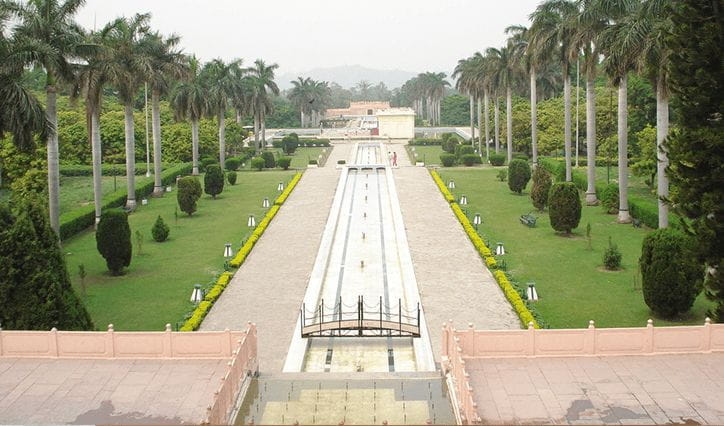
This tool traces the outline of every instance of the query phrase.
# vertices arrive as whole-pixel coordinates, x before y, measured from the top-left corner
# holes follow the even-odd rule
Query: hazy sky
[[[148,12],[152,13],[152,27],[166,33],[176,33],[182,36],[182,46],[186,52],[194,53],[203,60],[219,57],[226,59],[241,57],[247,64],[258,58],[280,64],[280,73],[305,71],[317,67],[357,64],[378,69],[398,69],[415,72],[452,70],[457,60],[485,47],[502,45],[504,28],[512,24],[527,24],[529,15],[540,0],[370,0],[360,1],[332,0],[206,0],[89,0],[76,19],[83,25],[91,29],[95,23],[99,27],[117,16]]]

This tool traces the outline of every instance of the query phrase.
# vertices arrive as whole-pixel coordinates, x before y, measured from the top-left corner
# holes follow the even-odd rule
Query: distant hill
[[[349,88],[355,85],[362,80],[366,80],[374,85],[381,81],[390,89],[402,86],[406,81],[418,74],[414,72],[399,70],[385,70],[368,68],[360,65],[353,65],[349,66],[342,66],[319,68],[312,69],[308,71],[293,74],[289,73],[278,75],[276,79],[278,85],[283,90],[291,87],[290,81],[294,80],[298,77],[310,77],[316,80],[335,82],[345,88]]]

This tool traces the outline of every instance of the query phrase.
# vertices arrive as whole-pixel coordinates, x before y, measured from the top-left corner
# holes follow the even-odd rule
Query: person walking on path
[[[393,152],[392,157],[392,162],[393,167],[397,167],[397,156],[396,152]]]

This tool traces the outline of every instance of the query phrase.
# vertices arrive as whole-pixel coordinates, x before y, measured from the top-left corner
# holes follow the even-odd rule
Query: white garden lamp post
[[[480,213],[476,213],[473,220],[473,226],[474,224],[476,231],[478,227],[482,222],[482,221]]]
[[[502,242],[498,242],[496,247],[495,254],[499,256],[505,255],[505,250],[504,246]]]
[[[248,227],[253,228],[256,226],[256,221],[254,215],[249,215],[248,221],[247,224]]]
[[[226,243],[225,246],[224,253],[224,257],[227,258],[227,259],[232,257],[232,244],[230,243]]]
[[[467,205],[468,203],[466,195],[462,194],[460,198],[460,205]]]
[[[200,303],[203,299],[204,297],[204,293],[201,287],[201,284],[195,284],[191,296],[190,301],[195,304],[196,304]]]
[[[284,186],[282,182],[280,182],[277,187],[277,190],[281,192],[282,191],[284,190]]]
[[[448,183],[448,189],[455,189],[455,184],[454,180],[451,179]]]
[[[537,301],[538,299],[538,295],[535,286],[535,282],[529,282],[527,285],[527,299],[530,301]]]
[[[264,208],[268,208],[270,206],[270,202],[268,197],[265,197],[263,201],[262,206]]]

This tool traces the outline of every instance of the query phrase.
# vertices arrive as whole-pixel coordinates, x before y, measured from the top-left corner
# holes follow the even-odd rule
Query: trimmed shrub
[[[281,147],[284,153],[288,155],[293,154],[296,150],[299,144],[299,138],[296,133],[292,133],[283,137],[281,143]]]
[[[240,158],[232,157],[225,160],[225,169],[229,171],[233,171],[238,170],[238,169],[241,164]]]
[[[529,159],[528,155],[526,153],[518,152],[513,152],[512,155],[512,159],[518,159],[528,161]]]
[[[551,188],[548,199],[549,215],[551,225],[555,231],[568,234],[578,226],[581,216],[581,211],[582,207],[579,195],[578,190],[574,184],[570,182],[555,183]]]
[[[501,166],[505,164],[506,159],[506,155],[502,154],[490,154],[489,160],[491,165],[496,166]]]
[[[340,160],[339,161],[338,159],[337,164],[341,165],[345,165],[346,164],[346,160],[342,159]]]
[[[317,159],[310,159],[308,163],[310,165],[318,165],[318,163]]]
[[[454,154],[457,146],[459,145],[457,138],[447,138],[449,139],[444,139],[442,144],[441,146],[444,151],[448,153]]]
[[[412,146],[424,146],[441,145],[443,141],[441,138],[417,138],[410,140],[408,144]]]
[[[609,235],[608,246],[603,255],[603,263],[606,269],[611,270],[615,270],[620,269],[621,265],[622,255],[618,248],[616,244],[613,243]]]
[[[153,239],[157,242],[163,242],[167,239],[170,232],[170,228],[165,223],[159,214],[152,228],[152,235]]]
[[[552,183],[551,175],[545,168],[538,166],[534,171],[532,177],[533,183],[530,194],[533,205],[540,211],[544,210],[548,203],[548,197]]]
[[[440,153],[440,158],[441,162],[444,167],[450,167],[454,165],[456,160],[456,159],[455,155],[448,153],[442,153],[441,155]]]
[[[475,154],[475,151],[472,145],[457,145],[455,148],[455,155],[460,159],[462,159],[462,156],[469,154]]]
[[[666,318],[670,318],[689,310],[702,289],[703,266],[696,261],[693,252],[695,242],[692,238],[676,230],[669,228],[654,230],[643,239],[642,252],[639,262],[642,278],[642,289],[645,302],[653,312]]]
[[[500,182],[504,182],[507,180],[508,174],[507,170],[506,169],[502,169],[500,170],[499,170],[496,177]]]
[[[121,275],[124,267],[129,266],[132,258],[132,252],[131,231],[128,222],[128,215],[124,210],[118,209],[109,209],[102,213],[97,229],[96,235],[97,249],[106,261],[107,266],[112,275]]]
[[[527,161],[519,159],[513,159],[508,166],[508,185],[511,191],[521,194],[527,185],[531,177],[531,169],[527,162]]]
[[[201,159],[201,160],[199,172],[204,172],[208,166],[212,164],[216,164],[218,161],[213,158],[208,157]]]
[[[256,169],[256,170],[260,171],[265,167],[265,163],[266,163],[264,159],[260,157],[253,157],[250,164],[252,169]]]
[[[481,164],[482,162],[481,158],[476,154],[472,153],[468,154],[465,154],[460,157],[460,161],[466,166],[471,166],[475,164]]]
[[[202,194],[202,190],[201,185],[197,178],[193,176],[188,176],[178,180],[177,197],[177,201],[181,210],[191,216],[196,210],[198,200]]]
[[[265,163],[264,167],[267,168],[274,168],[276,167],[276,163],[274,155],[274,153],[270,151],[265,151],[261,153],[261,158],[263,158]]]
[[[234,171],[229,171],[231,172],[227,172],[226,175],[227,180],[230,185],[235,185],[237,181],[237,173]]]
[[[277,161],[277,166],[285,170],[288,170],[290,166],[291,162],[291,158],[289,157],[280,157]]]
[[[608,184],[603,190],[600,194],[600,202],[602,207],[606,213],[611,214],[616,214],[619,209],[619,189],[618,185],[614,184]]]
[[[207,167],[206,172],[204,176],[204,193],[211,195],[215,199],[218,194],[222,193],[224,185],[224,174],[220,167],[216,165],[211,165]]]

